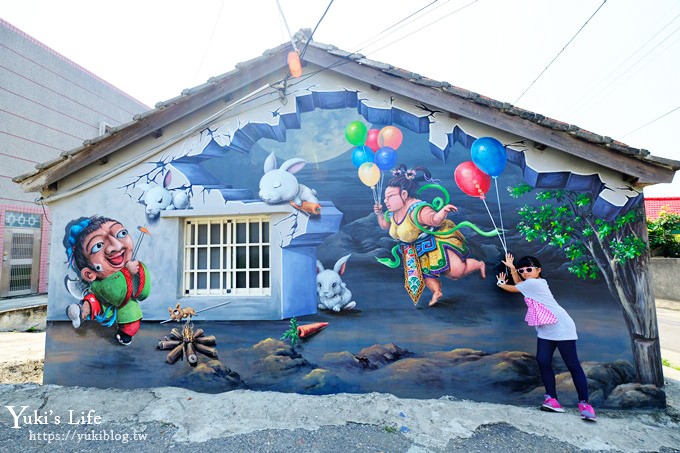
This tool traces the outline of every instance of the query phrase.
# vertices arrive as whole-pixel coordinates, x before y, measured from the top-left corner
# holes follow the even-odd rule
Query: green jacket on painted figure
[[[102,280],[96,280],[92,282],[90,288],[102,306],[104,312],[108,306],[113,306],[117,308],[117,323],[124,324],[133,322],[142,319],[143,315],[138,302],[147,298],[150,293],[151,287],[151,277],[145,265],[140,262],[140,272],[131,278],[129,283],[124,272],[119,271]],[[144,276],[142,289],[137,287],[141,284],[142,275]],[[126,296],[130,298],[126,303]],[[125,271],[129,276],[129,271]]]

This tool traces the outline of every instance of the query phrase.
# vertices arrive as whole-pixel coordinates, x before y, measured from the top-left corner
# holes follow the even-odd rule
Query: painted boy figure
[[[74,327],[78,328],[83,320],[96,320],[107,326],[117,323],[116,338],[121,345],[129,345],[139,329],[143,315],[138,301],[148,298],[151,288],[151,278],[146,266],[133,258],[133,242],[126,228],[119,221],[99,216],[95,216],[88,218],[82,218],[70,223],[67,227],[64,242],[71,267],[79,273],[82,280],[89,283],[89,293],[85,295],[79,304],[68,305],[66,312]]]

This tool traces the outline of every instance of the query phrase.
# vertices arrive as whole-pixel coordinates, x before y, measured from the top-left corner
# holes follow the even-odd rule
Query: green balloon
[[[345,133],[345,137],[349,143],[356,146],[363,145],[367,139],[368,131],[367,127],[360,121],[353,121],[346,126]]]

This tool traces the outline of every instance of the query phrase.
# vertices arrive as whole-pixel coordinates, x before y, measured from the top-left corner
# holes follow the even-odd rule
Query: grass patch
[[[385,432],[392,434],[396,433],[397,432],[397,428],[395,426],[391,426],[389,425],[384,427]]]
[[[673,364],[669,361],[666,359],[662,359],[662,365],[676,370],[680,371],[680,366]]]

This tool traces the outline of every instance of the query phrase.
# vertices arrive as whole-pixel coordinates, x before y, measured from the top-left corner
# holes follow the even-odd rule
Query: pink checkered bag
[[[527,311],[525,319],[529,326],[537,326],[557,323],[557,319],[553,313],[541,303],[531,298],[525,297],[524,299],[527,306]]]

